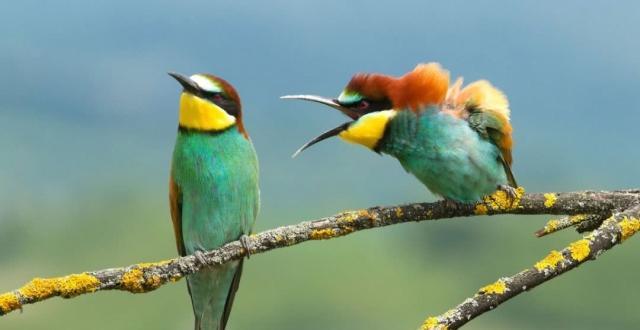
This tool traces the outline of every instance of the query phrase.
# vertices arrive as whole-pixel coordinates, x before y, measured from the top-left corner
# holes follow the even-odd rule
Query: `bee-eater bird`
[[[217,248],[228,242],[246,238],[252,229],[259,207],[258,166],[256,153],[242,122],[241,102],[238,94],[230,84],[221,78],[207,74],[198,74],[188,77],[175,73],[168,73],[183,86],[179,104],[179,126],[173,156],[170,180],[170,206],[177,246],[180,255],[195,254],[202,262],[202,251]],[[243,260],[203,269],[197,273],[188,276],[187,283],[195,316],[195,330],[224,330],[226,325],[241,276]]]
[[[346,141],[362,145],[378,153],[388,154],[398,159],[404,169],[412,174],[432,192],[449,200],[464,202],[475,202],[499,189],[513,195],[517,184],[511,170],[512,128],[509,121],[510,110],[507,99],[502,92],[485,80],[475,81],[461,90],[462,81],[460,77],[450,89],[449,84],[449,74],[436,63],[418,64],[414,70],[400,77],[395,77],[379,74],[355,74],[336,100],[312,95],[288,95],[281,98],[306,100],[323,104],[338,110],[349,117],[350,121],[324,133],[302,146],[294,155],[323,140],[337,135]]]

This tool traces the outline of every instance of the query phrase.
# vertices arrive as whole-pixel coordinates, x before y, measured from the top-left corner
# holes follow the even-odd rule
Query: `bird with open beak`
[[[464,202],[475,202],[499,189],[513,195],[517,184],[511,170],[512,158],[512,129],[509,118],[510,113],[508,101],[502,92],[484,80],[474,82],[463,88],[461,77],[449,87],[449,73],[436,63],[418,64],[414,70],[400,77],[396,77],[380,74],[355,74],[337,98],[333,99],[312,95],[286,95],[282,99],[296,99],[320,103],[340,111],[352,120],[322,134],[303,145],[294,156],[313,145],[330,137],[338,136],[347,141],[364,146],[376,152],[390,155],[398,159],[405,170],[412,174],[432,192],[449,200]]]

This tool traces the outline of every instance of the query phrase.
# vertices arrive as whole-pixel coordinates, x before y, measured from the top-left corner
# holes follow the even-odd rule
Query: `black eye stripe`
[[[356,101],[350,102],[344,102],[338,101],[336,102],[342,106],[351,108],[354,107],[355,107],[363,101],[367,101],[367,102],[369,101],[365,99],[361,99]]]
[[[210,101],[218,106],[224,110],[230,115],[237,117],[239,113],[239,105],[233,100],[228,98],[222,93],[207,93],[210,95],[202,95],[202,97]]]
[[[364,98],[360,100],[352,103],[344,104],[343,102],[341,105],[354,110],[363,111],[367,113],[372,112],[386,110],[391,109],[392,105],[390,101],[386,99],[374,101]]]
[[[204,98],[211,99],[219,97],[226,98],[226,97],[223,93],[219,92],[201,91],[201,96]]]

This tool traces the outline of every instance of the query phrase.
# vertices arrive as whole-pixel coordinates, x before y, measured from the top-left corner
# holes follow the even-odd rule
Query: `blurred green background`
[[[640,8],[639,2],[573,1],[556,2],[464,1],[333,1],[80,1],[50,2],[26,0],[0,3],[0,292],[15,289],[33,276],[52,276],[169,258],[176,255],[167,202],[167,176],[176,129],[178,86],[165,72],[212,72],[234,83],[244,100],[245,121],[260,156],[263,204],[256,231],[364,207],[436,199],[393,160],[336,140],[321,144],[292,161],[288,156],[308,138],[343,121],[339,114],[312,105],[278,100],[279,95],[306,92],[336,96],[355,71],[375,71],[399,75],[423,61],[439,61],[456,76],[463,75],[469,81],[486,77],[507,93],[512,104],[516,143],[514,172],[529,192],[639,187],[637,129],[640,113],[635,101],[640,87],[640,40],[637,36]],[[401,225],[358,233],[338,240],[312,242],[255,256],[248,260],[230,322],[230,329],[415,329],[427,315],[442,313],[496,278],[517,272],[580,236],[570,231],[539,240],[532,235],[548,217],[504,216]],[[640,239],[633,239],[599,259],[510,302],[470,323],[469,329],[563,329],[634,328],[640,320],[637,310],[637,255]],[[145,295],[106,291],[69,300],[53,299],[0,318],[0,329],[192,329],[192,314],[183,280]]]

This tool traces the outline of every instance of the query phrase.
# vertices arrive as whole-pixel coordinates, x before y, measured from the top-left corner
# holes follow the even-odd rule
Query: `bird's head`
[[[240,97],[232,85],[223,79],[210,74],[196,74],[189,77],[176,73],[171,72],[168,74],[178,81],[183,88],[180,98],[179,113],[179,126],[184,129],[209,132],[223,131],[235,125],[240,132],[246,136],[247,134],[243,127]]]
[[[446,97],[449,81],[449,74],[436,63],[420,64],[412,71],[400,77],[394,77],[377,73],[371,74],[363,73],[355,74],[337,98],[329,98],[313,95],[288,95],[280,98],[287,99],[299,99],[323,104],[338,110],[353,120],[324,133],[303,145],[294,155],[298,154],[310,146],[328,138],[338,135],[346,141],[362,145],[375,151],[378,144],[384,136],[387,125],[399,111],[418,111],[430,105],[441,104]]]

